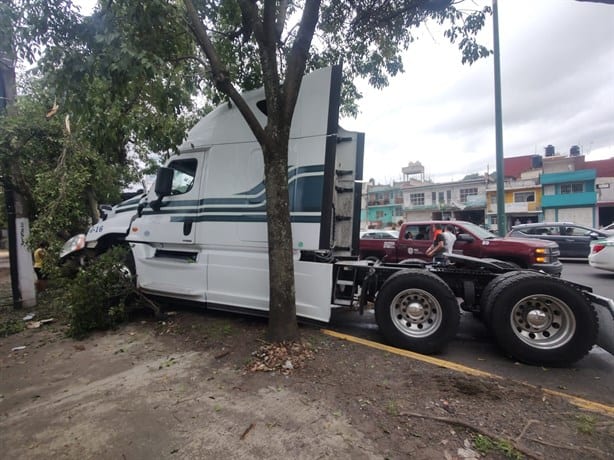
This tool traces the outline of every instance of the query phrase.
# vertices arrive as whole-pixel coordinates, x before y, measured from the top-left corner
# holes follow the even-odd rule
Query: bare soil
[[[271,346],[265,342],[266,322],[258,319],[212,313],[179,310],[163,322],[144,315],[113,331],[97,333],[79,342],[65,337],[65,326],[60,320],[0,338],[0,448],[4,459],[90,458],[139,459],[255,458],[278,459],[377,459],[540,458],[549,459],[614,459],[614,419],[605,415],[584,411],[559,398],[513,382],[474,377],[327,336],[315,328],[301,327],[301,343]]]

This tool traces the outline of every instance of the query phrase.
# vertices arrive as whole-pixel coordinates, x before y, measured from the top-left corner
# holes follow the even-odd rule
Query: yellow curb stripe
[[[445,360],[390,346],[353,336],[326,329],[321,329],[321,333],[340,339],[356,343],[391,353],[448,369],[479,377],[484,377],[503,380],[501,376]],[[541,387],[522,381],[513,381],[529,387],[540,390],[547,394],[560,397],[581,408],[611,416],[614,416],[614,407],[612,406],[589,400],[557,391]]]
[[[324,334],[344,340],[357,343],[384,351],[410,358],[438,366],[454,370],[476,376],[500,379],[503,378],[494,374],[455,363],[410,351],[393,347],[364,339],[349,335],[325,329],[321,329]]]
[[[567,400],[571,403],[577,406],[591,411],[603,413],[610,416],[614,416],[614,407],[612,406],[571,395],[558,391],[545,388],[542,387],[541,389],[544,393],[556,396],[561,397]]]

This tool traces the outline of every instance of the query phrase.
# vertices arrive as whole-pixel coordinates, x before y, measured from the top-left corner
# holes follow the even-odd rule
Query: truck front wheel
[[[460,310],[455,296],[452,291],[442,279],[431,273],[420,269],[408,269],[397,273],[389,278],[381,288],[375,303],[375,317],[380,330],[388,342],[395,346],[412,350],[421,353],[429,354],[438,352],[456,335],[460,318]]]
[[[587,299],[578,289],[562,280],[537,274],[525,276],[512,276],[505,280],[493,290],[491,295],[492,309],[489,322],[497,341],[503,350],[516,359],[531,364],[550,366],[566,366],[578,360],[587,354],[597,339],[598,322],[595,310]]]

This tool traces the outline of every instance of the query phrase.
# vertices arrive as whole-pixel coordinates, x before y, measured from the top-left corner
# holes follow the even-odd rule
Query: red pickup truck
[[[538,269],[555,276],[560,276],[562,269],[562,263],[558,260],[559,254],[559,249],[557,244],[550,241],[507,237],[497,237],[488,231],[470,222],[458,221],[424,221],[422,222],[410,222],[403,224],[400,230],[398,239],[361,239],[359,254],[361,259],[376,259],[386,262],[395,263],[410,258],[426,260],[431,260],[425,254],[426,249],[430,246],[434,238],[436,226],[443,228],[447,225],[453,225],[456,237],[453,253],[480,258],[492,258],[511,262],[523,268]]]

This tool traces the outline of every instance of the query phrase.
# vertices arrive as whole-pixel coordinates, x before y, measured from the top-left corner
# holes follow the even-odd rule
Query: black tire
[[[504,260],[498,260],[497,263],[498,266],[505,269],[518,270],[522,269],[524,267],[521,267],[518,263],[510,261]]]
[[[419,269],[407,269],[392,275],[384,284],[380,290],[375,303],[375,317],[380,330],[388,342],[395,346],[426,354],[431,354],[441,351],[456,334],[459,325],[460,311],[455,295],[446,283],[442,279],[427,271]]]
[[[515,272],[516,276],[498,277],[498,281],[491,294],[492,309],[489,322],[499,346],[507,353],[517,360],[530,364],[557,367],[566,366],[584,357],[595,343],[598,331],[598,320],[595,310],[584,294],[572,285],[559,279],[532,272]]]
[[[480,300],[480,312],[479,316],[488,327],[491,327],[490,320],[491,322],[491,314],[494,304],[495,297],[493,293],[495,289],[503,284],[507,280],[511,278],[518,278],[533,277],[534,275],[547,276],[536,272],[524,271],[512,271],[505,273],[498,276],[489,282],[482,293]]]
[[[426,266],[427,262],[421,259],[415,258],[407,258],[409,259],[404,259],[398,262],[399,265],[416,265],[422,267]]]

